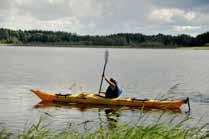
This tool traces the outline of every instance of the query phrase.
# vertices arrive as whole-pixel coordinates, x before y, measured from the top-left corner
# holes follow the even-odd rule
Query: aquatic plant
[[[147,125],[139,125],[141,124],[133,125],[128,125],[127,123],[123,123],[119,122],[116,127],[112,128],[99,128],[95,131],[90,131],[80,132],[77,130],[73,128],[73,126],[64,129],[60,131],[53,131],[46,129],[48,128],[43,125],[43,120],[44,119],[40,118],[37,123],[34,124],[30,127],[19,133],[14,134],[9,132],[4,128],[0,130],[0,138],[3,139],[8,139],[12,138],[12,139],[16,138],[21,139],[72,139],[78,139],[82,138],[89,139],[117,139],[115,138],[125,139],[129,138],[130,139],[140,138],[141,139],[151,139],[149,138],[158,139],[205,139],[209,138],[209,132],[208,128],[208,124],[203,125],[200,127],[196,127],[186,128],[183,126],[186,121],[190,120],[189,118],[185,118],[185,119],[176,124],[159,122]]]

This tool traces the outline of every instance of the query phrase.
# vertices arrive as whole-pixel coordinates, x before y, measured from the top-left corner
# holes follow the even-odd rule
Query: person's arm
[[[108,85],[115,87],[117,85],[109,80],[104,76],[105,80],[110,84]]]

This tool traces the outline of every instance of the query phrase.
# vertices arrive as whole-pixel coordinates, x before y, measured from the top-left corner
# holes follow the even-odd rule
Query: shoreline
[[[198,46],[200,47],[195,46],[193,47],[181,47],[176,49],[183,50],[209,50],[209,46]]]
[[[0,43],[0,47],[49,47],[66,48],[108,48],[125,49],[169,49],[186,50],[209,50],[209,45],[197,46],[183,46],[167,47],[148,47],[150,46],[144,47],[137,47],[126,45],[117,46],[115,45],[89,45],[73,44],[49,44],[51,43],[43,44],[39,43],[23,44],[12,44],[4,43]]]

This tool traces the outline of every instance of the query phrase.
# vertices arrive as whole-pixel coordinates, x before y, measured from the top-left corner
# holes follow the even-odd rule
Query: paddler
[[[112,78],[109,79],[104,76],[106,75],[103,75],[106,81],[109,85],[107,89],[106,90],[105,94],[105,98],[116,98],[120,96],[122,92],[122,91],[119,87],[116,80]]]

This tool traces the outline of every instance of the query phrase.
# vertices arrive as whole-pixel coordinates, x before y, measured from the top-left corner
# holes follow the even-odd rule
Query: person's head
[[[117,85],[117,81],[115,79],[111,78],[110,77],[110,81]]]

